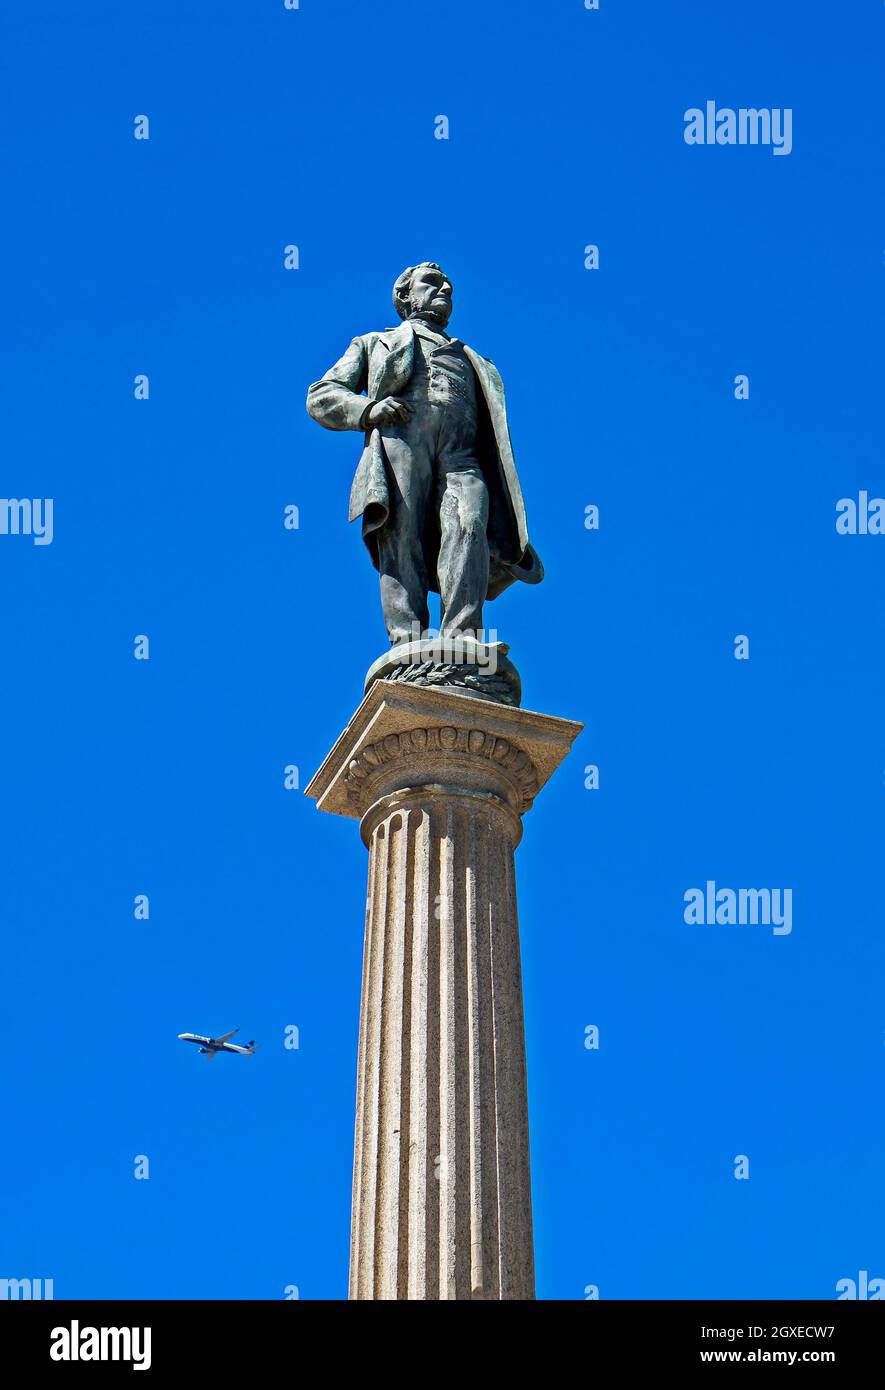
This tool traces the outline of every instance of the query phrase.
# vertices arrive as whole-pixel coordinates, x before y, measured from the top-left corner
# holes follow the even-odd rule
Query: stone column
[[[307,789],[320,809],[359,818],[369,861],[357,1090],[350,1281],[351,1299],[532,1299],[534,1283],[524,1036],[514,854],[522,833],[521,817],[571,745],[581,725],[444,690],[378,680]]]

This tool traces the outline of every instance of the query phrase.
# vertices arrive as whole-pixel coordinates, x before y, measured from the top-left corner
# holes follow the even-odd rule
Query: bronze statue
[[[444,640],[483,644],[483,602],[493,599],[515,580],[538,583],[544,570],[528,539],[525,512],[507,424],[503,385],[495,364],[445,332],[452,310],[452,286],[436,263],[426,262],[404,270],[393,287],[393,303],[403,323],[397,328],[355,336],[342,358],[308,389],[307,410],[324,428],[365,432],[365,445],[351,490],[349,520],[361,517],[363,537],[380,578],[382,608],[391,643],[419,657],[429,627],[428,592],[441,593],[440,634]],[[455,665],[470,664],[472,650]]]

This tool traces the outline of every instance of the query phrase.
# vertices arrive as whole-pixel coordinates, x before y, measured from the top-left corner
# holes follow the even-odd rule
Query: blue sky
[[[529,816],[518,856],[539,1298],[665,1298],[832,1298],[839,1278],[885,1274],[881,1168],[883,1137],[883,537],[836,534],[837,500],[885,493],[880,420],[883,257],[882,6],[752,1],[739,5],[459,0],[440,6],[343,0],[155,0],[149,4],[4,0],[2,58],[5,320],[0,437],[4,494],[55,499],[52,545],[0,535],[4,723],[1,1026],[4,1041],[0,1277],[54,1277],[56,1297],[123,1297],[344,1298],[346,1285],[365,855],[356,828],[283,787],[283,767],[297,763],[304,786],[359,701],[364,671],[385,646],[375,577],[345,506],[360,439],[322,433],[304,412],[305,391],[357,333],[391,324],[390,285],[405,264],[441,262],[456,286],[452,328],[503,373],[532,539],[548,570],[540,588],[511,590],[486,612],[522,672],[526,707],[585,721],[586,731]],[[683,893],[705,884],[793,889],[793,932],[684,924]],[[791,108],[794,148],[687,146],[682,113],[711,99],[719,106]],[[255,1059],[204,1061],[175,1034],[240,1027],[262,1045]],[[150,661],[133,660],[135,635],[150,636]],[[150,921],[133,920],[138,893],[150,895]],[[133,399],[137,373],[150,375],[150,400]],[[285,245],[299,245],[300,270],[283,269]],[[132,138],[138,114],[150,116],[150,141]],[[588,243],[600,246],[600,270],[583,269]],[[735,635],[749,636],[750,660],[734,660]],[[281,524],[289,503],[301,509],[297,533]],[[449,116],[450,140],[434,139],[436,115]],[[150,1158],[149,1181],[132,1176],[138,1154]],[[600,507],[599,531],[584,529],[587,505]],[[584,789],[587,764],[599,765],[599,790]]]

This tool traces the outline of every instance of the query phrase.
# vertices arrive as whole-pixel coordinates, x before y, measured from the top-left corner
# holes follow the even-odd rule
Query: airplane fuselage
[[[226,1052],[243,1055],[251,1055],[254,1050],[254,1043],[246,1046],[232,1044],[232,1043],[190,1033],[183,1033],[178,1035],[179,1039],[199,1045],[201,1053],[212,1054],[219,1052]]]

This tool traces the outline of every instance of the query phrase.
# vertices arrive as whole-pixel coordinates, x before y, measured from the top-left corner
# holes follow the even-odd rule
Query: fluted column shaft
[[[361,825],[370,852],[356,1115],[350,1297],[361,1299],[531,1299],[534,1291],[527,1106],[520,960],[513,854],[521,829],[519,817],[495,795],[436,785],[385,795],[366,812]]]
[[[533,1299],[534,1283],[524,1031],[514,859],[524,816],[582,727],[567,720],[400,680],[376,680],[306,790],[321,810],[359,819],[369,859],[358,1069],[349,1296],[353,1299]]]

